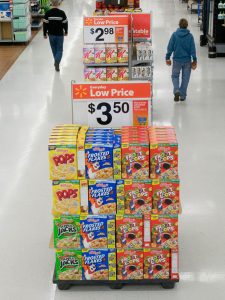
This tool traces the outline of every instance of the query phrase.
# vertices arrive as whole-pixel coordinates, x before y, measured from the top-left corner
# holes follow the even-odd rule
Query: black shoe
[[[180,93],[178,92],[176,92],[174,97],[174,101],[177,102],[179,102],[180,98]]]
[[[56,62],[54,63],[55,69],[58,73],[60,71],[59,67],[59,63]]]
[[[186,96],[185,98],[180,98],[180,101],[185,101],[186,100]]]

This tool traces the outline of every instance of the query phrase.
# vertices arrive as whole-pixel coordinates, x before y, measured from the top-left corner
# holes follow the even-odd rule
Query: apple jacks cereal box
[[[86,64],[90,64],[95,62],[95,55],[94,48],[94,44],[86,44],[85,46],[84,44],[83,53],[83,62]]]
[[[115,44],[106,44],[106,63],[117,63],[117,45]]]
[[[116,254],[115,249],[100,250],[94,249],[96,250],[91,250],[83,249],[82,252],[82,258],[83,276],[83,280],[116,280]]]
[[[141,216],[121,216],[117,215],[116,218],[116,248],[137,249],[139,249],[143,247],[143,221]]]
[[[81,245],[83,248],[90,249],[98,249],[111,248],[115,248],[115,217],[113,216],[81,216]]]
[[[132,250],[118,249],[117,252],[117,279],[120,280],[130,280],[143,279],[143,251],[141,250]]]
[[[79,216],[62,216],[54,219],[54,247],[60,249],[80,249],[80,220]]]
[[[95,63],[98,64],[105,63],[106,61],[105,45],[106,44],[95,44]]]
[[[52,185],[53,197],[53,210],[52,208],[53,215],[57,216],[62,215],[68,215],[79,214],[80,212],[80,188],[79,181],[77,180],[62,180],[60,181],[53,181]]]
[[[178,244],[178,216],[176,215],[151,215],[151,241],[152,247],[161,247],[164,249],[168,249],[168,248],[172,249],[177,248]]]
[[[92,180],[89,180],[88,194],[89,194],[88,198],[89,202],[89,214],[95,214],[93,215],[102,214],[116,214],[116,181],[106,181],[100,180],[96,181]]]
[[[151,180],[141,180],[137,181],[131,180],[125,180],[124,182],[124,186],[125,208],[125,214],[149,214],[151,213],[152,203],[152,187]]]
[[[179,212],[180,205],[179,196],[179,179],[163,180],[156,180],[156,179],[152,181],[153,195],[153,213],[156,214],[178,214]]]
[[[144,279],[169,279],[170,275],[170,251],[166,250],[150,248],[151,249],[144,249]]]
[[[82,280],[82,251],[80,250],[56,250],[56,280]]]

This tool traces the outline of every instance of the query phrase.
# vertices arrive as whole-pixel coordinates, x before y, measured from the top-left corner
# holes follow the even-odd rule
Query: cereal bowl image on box
[[[132,280],[143,279],[143,251],[141,250],[128,250],[118,249],[117,252],[117,279],[120,280],[127,280],[125,279]]]
[[[170,252],[169,250],[165,250],[150,248],[152,249],[144,249],[144,279],[169,279],[170,275]]]
[[[56,250],[56,279],[59,280],[82,280],[82,251],[80,250]]]

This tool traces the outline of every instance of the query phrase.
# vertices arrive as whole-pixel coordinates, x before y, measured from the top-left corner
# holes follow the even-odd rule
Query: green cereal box
[[[73,249],[80,248],[80,218],[77,216],[62,216],[54,219],[54,247],[60,249]]]
[[[82,251],[80,250],[56,250],[56,280],[82,280]]]
[[[124,186],[124,180],[118,180],[117,183],[117,215],[124,215],[125,207],[125,203]]]

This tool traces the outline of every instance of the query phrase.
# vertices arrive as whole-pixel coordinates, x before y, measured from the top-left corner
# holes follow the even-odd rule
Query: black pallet
[[[54,271],[53,282],[55,284],[57,284],[58,289],[61,290],[67,290],[71,288],[73,286],[102,286],[100,285],[108,286],[112,289],[120,289],[125,285],[135,286],[140,285],[160,285],[165,289],[172,289],[175,287],[175,283],[180,281],[178,279],[174,280],[168,279],[159,279],[145,280],[147,279],[139,280],[58,280],[57,281],[55,272]]]

